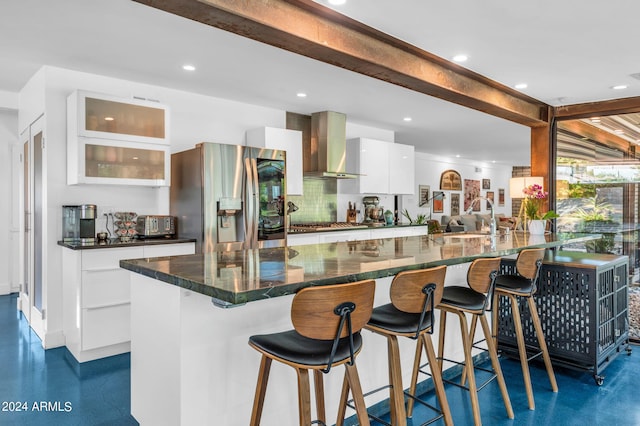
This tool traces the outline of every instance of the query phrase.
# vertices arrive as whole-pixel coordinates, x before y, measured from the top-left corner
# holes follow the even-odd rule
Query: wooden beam
[[[640,97],[631,97],[627,98],[577,104],[555,107],[555,115],[559,120],[563,120],[585,118],[599,116],[623,114],[640,112]]]
[[[512,89],[338,13],[310,0],[133,0],[141,3],[190,19],[299,54],[365,75],[531,127],[544,126],[548,123],[548,105]]]
[[[569,120],[559,121],[557,125],[558,129],[566,131],[582,137],[586,137],[605,146],[614,148],[626,153],[629,151],[631,144],[629,141],[616,135],[584,122],[576,119],[577,120]]]

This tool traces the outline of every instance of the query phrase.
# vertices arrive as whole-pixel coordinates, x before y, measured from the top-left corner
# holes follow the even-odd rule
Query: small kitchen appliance
[[[62,219],[62,236],[63,242],[79,244],[91,244],[95,243],[95,235],[96,205],[92,204],[84,204],[82,205],[68,205],[62,206],[63,210]]]
[[[176,233],[176,218],[173,216],[149,215],[139,215],[136,220],[136,230],[139,238],[145,238],[164,237],[168,238],[174,236]]]
[[[376,196],[367,196],[363,198],[363,202],[365,213],[365,218],[363,223],[369,226],[385,226],[385,221],[383,213],[384,208],[379,206],[379,198]]]

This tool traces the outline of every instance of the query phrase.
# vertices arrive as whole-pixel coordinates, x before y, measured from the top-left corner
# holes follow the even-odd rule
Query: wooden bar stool
[[[509,418],[515,418],[498,358],[496,349],[487,320],[485,316],[485,311],[490,309],[492,300],[496,276],[500,266],[500,258],[481,258],[472,262],[467,273],[467,286],[449,286],[444,288],[442,299],[437,308],[441,310],[440,323],[438,357],[441,369],[444,360],[458,364],[463,365],[463,379],[461,384],[446,380],[445,381],[469,391],[475,425],[481,425],[481,419],[477,392],[485,386],[490,380],[497,379],[507,413]],[[492,373],[491,377],[478,387],[476,383],[472,354],[473,337],[470,333],[465,314],[471,314],[474,321],[480,320],[491,360],[493,370],[486,370],[479,367],[475,368]],[[446,316],[449,312],[457,315],[459,319],[465,360],[463,363],[449,359],[443,357],[446,323]],[[464,385],[468,380],[468,386]]]
[[[373,307],[375,280],[365,280],[352,283],[304,288],[297,293],[292,301],[291,316],[294,330],[264,335],[255,335],[250,337],[248,344],[262,354],[250,425],[259,425],[262,412],[271,363],[274,359],[296,369],[298,384],[298,398],[299,422],[301,426],[308,426],[312,423],[311,418],[309,370],[313,370],[316,400],[317,423],[326,424],[324,400],[323,373],[328,373],[333,366],[345,364],[345,373],[344,380],[351,390],[360,426],[370,424],[367,414],[355,360],[362,347],[362,339],[360,331],[370,318]],[[342,425],[344,414],[343,410],[339,410],[336,425]]]
[[[411,418],[415,396],[422,348],[425,348],[437,397],[440,405],[439,409],[422,401],[417,400],[438,413],[432,421],[442,418],[447,426],[453,423],[431,337],[434,324],[434,306],[438,304],[442,296],[446,271],[446,265],[427,269],[401,272],[394,277],[390,289],[391,303],[375,308],[365,329],[381,335],[387,338],[388,354],[391,419],[393,425],[406,425],[407,412]],[[409,398],[407,410],[405,412],[404,398],[398,341],[399,336],[407,337],[416,340],[416,347],[411,385],[408,394]]]
[[[553,392],[557,393],[558,389],[554,373],[533,295],[537,289],[537,284],[545,249],[527,249],[520,252],[516,260],[516,274],[506,274],[497,276],[494,297],[495,308],[493,312],[493,335],[497,345],[498,316],[499,296],[504,296],[510,303],[514,328],[528,401],[529,409],[534,411],[535,407],[528,362],[542,355]],[[522,320],[518,302],[518,298],[525,298],[528,304],[532,324],[535,330],[539,347],[532,355],[528,356],[522,328]]]

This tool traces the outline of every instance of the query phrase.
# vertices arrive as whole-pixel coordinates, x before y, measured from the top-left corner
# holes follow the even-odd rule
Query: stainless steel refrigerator
[[[193,149],[173,154],[171,160],[170,211],[178,220],[178,235],[182,238],[196,238],[196,252],[228,251],[251,248],[278,247],[286,245],[285,219],[286,215],[285,182],[286,164],[284,151],[260,148],[212,143],[200,143]]]

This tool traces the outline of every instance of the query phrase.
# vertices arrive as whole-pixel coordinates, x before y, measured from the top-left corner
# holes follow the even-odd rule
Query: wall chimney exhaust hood
[[[346,156],[346,115],[341,113],[329,111],[321,112],[313,113],[311,117],[311,134],[308,142],[310,146],[304,148],[304,177],[317,178],[327,178],[350,179],[358,177],[358,174],[345,172]]]

